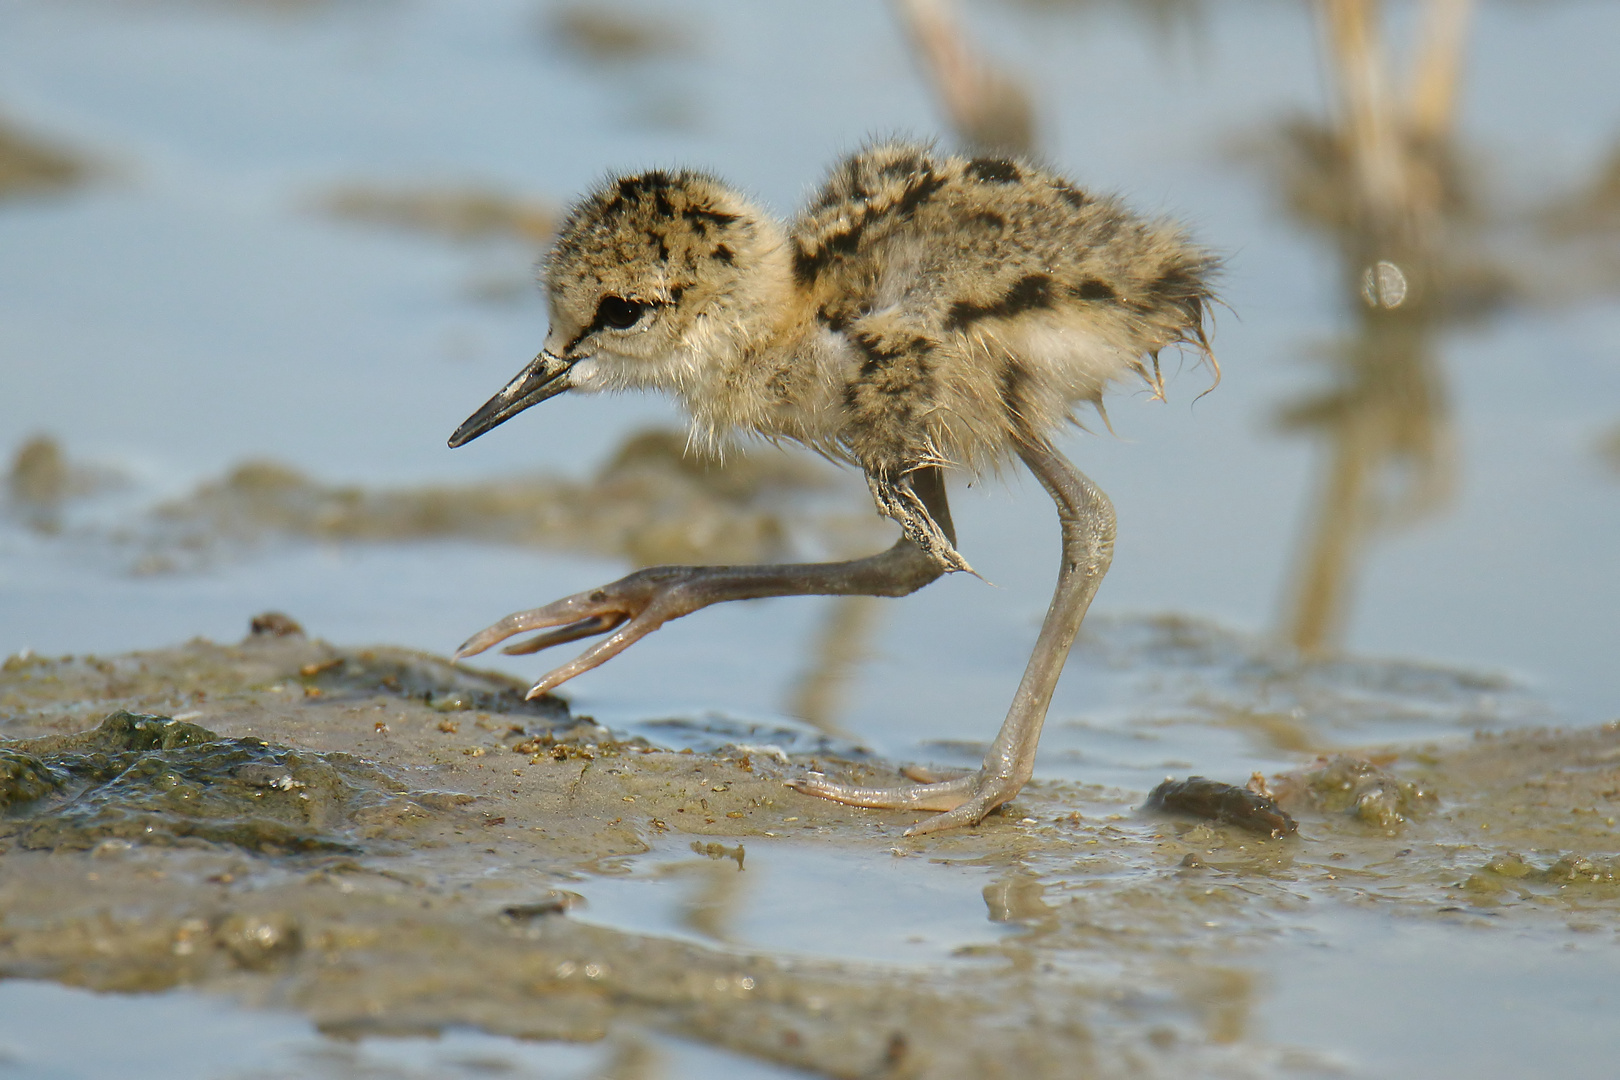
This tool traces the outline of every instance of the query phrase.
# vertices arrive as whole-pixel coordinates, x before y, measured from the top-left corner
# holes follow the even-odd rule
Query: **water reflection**
[[[1036,921],[1050,915],[1050,906],[1044,897],[1048,886],[1033,872],[1020,868],[1001,876],[983,889],[983,894],[990,921],[1000,923]]]
[[[1181,862],[1182,869],[1164,874],[1161,884],[1107,882],[1121,867],[1102,853],[1090,853],[1064,870],[1016,865],[1001,874],[982,891],[992,922],[1017,924],[1020,932],[993,948],[1011,972],[1026,977],[1053,970],[1052,956],[1063,955],[1071,962],[1084,955],[1115,957],[1141,949],[1161,933],[1160,943],[1181,936],[1177,959],[1160,956],[1148,966],[1157,968],[1154,977],[1169,993],[1116,993],[1114,1006],[1136,1023],[1150,1023],[1149,1040],[1156,1049],[1167,1050],[1185,1041],[1228,1047],[1251,1039],[1262,986],[1253,971],[1229,964],[1206,952],[1207,942],[1193,943],[1187,923],[1177,924],[1165,902],[1164,889],[1221,898],[1211,900],[1203,930],[1220,930],[1231,895],[1270,891],[1253,876],[1255,868],[1247,851],[1228,853],[1236,858],[1219,869],[1195,855]],[[1222,841],[1209,826],[1196,826],[1165,842],[1166,850]],[[1128,926],[1101,896],[1118,888],[1142,923]],[[1243,886],[1232,890],[1229,874],[1249,877]]]
[[[795,681],[788,694],[785,711],[829,735],[848,735],[838,721],[848,705],[848,696],[863,661],[869,656],[869,646],[878,626],[882,610],[879,597],[851,596],[832,599],[816,632],[811,651],[812,661]]]
[[[1587,180],[1551,202],[1537,217],[1539,239],[1551,249],[1542,261],[1545,265],[1542,293],[1548,300],[1565,303],[1620,291],[1620,139],[1616,140]],[[1599,460],[1615,475],[1620,477],[1620,421],[1598,436],[1594,446]]]
[[[1032,97],[1025,84],[978,48],[949,0],[894,0],[894,10],[907,34],[912,53],[957,140],[970,151],[1024,154],[1034,151],[1036,122]],[[784,711],[831,735],[845,734],[837,719],[847,705],[847,696],[877,632],[883,608],[876,597],[850,596],[831,599],[817,630],[809,662],[789,690]],[[869,552],[853,547],[835,553],[841,559]]]
[[[958,140],[972,152],[1030,154],[1036,147],[1036,118],[1031,94],[1023,83],[978,50],[948,0],[895,0],[895,9],[908,35],[912,51]]]
[[[1617,141],[1596,168],[1591,178],[1564,197],[1556,200],[1541,215],[1542,232],[1551,239],[1567,243],[1596,242],[1600,248],[1592,253],[1601,260],[1601,269],[1608,273],[1597,281],[1611,287],[1620,281],[1620,250],[1613,244],[1616,234],[1620,234],[1620,141]]]
[[[664,1055],[640,1040],[632,1036],[622,1040],[609,1062],[592,1080],[659,1080],[670,1075]]]
[[[711,842],[692,841],[693,852],[706,858],[674,864],[669,870],[693,878],[693,884],[682,901],[680,916],[682,925],[716,942],[731,942],[734,938],[734,929],[743,913],[747,879],[743,877],[745,854],[743,845],[728,846]]]
[[[1284,124],[1272,143],[1272,173],[1290,217],[1331,240],[1352,330],[1320,350],[1332,378],[1329,388],[1284,406],[1278,420],[1283,431],[1311,434],[1324,448],[1311,511],[1295,559],[1281,631],[1286,641],[1307,654],[1331,651],[1344,641],[1358,569],[1377,535],[1436,512],[1455,490],[1457,444],[1444,373],[1436,356],[1436,337],[1449,326],[1492,309],[1506,296],[1505,278],[1479,256],[1472,226],[1478,219],[1458,161],[1454,132],[1458,86],[1472,5],[1469,0],[1429,0],[1424,9],[1409,80],[1398,85],[1389,38],[1376,0],[1327,0],[1318,9],[1326,46],[1324,64],[1337,105],[1330,122],[1295,117]]]
[[[1208,5],[1205,0],[1009,0],[1023,6],[1039,9],[1072,9],[1084,11],[1117,11],[1147,23],[1160,38],[1179,37],[1189,39],[1200,37],[1208,30]]]

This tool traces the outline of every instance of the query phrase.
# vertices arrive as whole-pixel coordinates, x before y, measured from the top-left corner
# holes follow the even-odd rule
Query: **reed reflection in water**
[[[1324,0],[1317,8],[1336,114],[1328,123],[1299,117],[1286,122],[1276,138],[1272,165],[1287,213],[1301,225],[1328,238],[1338,258],[1341,292],[1352,321],[1351,331],[1322,349],[1332,377],[1329,389],[1286,405],[1278,416],[1281,430],[1310,434],[1325,445],[1312,508],[1295,559],[1280,636],[1306,654],[1331,651],[1343,643],[1358,569],[1377,535],[1432,514],[1447,504],[1456,489],[1457,445],[1444,372],[1436,356],[1437,337],[1451,325],[1492,311],[1506,296],[1506,286],[1478,251],[1476,203],[1464,182],[1455,135],[1457,100],[1473,0],[1427,0],[1409,78],[1400,84],[1378,0]]]
[[[950,0],[894,0],[895,14],[905,31],[915,60],[956,140],[968,151],[978,153],[1029,154],[1035,150],[1036,115],[1031,92],[1023,82],[979,50]],[[784,710],[833,736],[844,733],[838,721],[861,664],[868,658],[880,624],[882,601],[871,596],[833,597],[816,632],[809,663],[790,689]]]

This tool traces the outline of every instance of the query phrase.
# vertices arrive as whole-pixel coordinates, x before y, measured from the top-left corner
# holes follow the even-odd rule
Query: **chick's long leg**
[[[834,563],[739,566],[662,566],[639,571],[598,589],[576,594],[541,608],[515,613],[473,636],[456,652],[457,659],[477,654],[513,636],[536,630],[549,631],[503,650],[510,654],[527,654],[558,644],[606,633],[606,637],[571,662],[545,675],[528,693],[533,698],[608,660],[668,621],[716,603],[741,599],[796,595],[847,595],[906,596],[945,573],[942,564],[905,536],[879,555]],[[913,487],[925,508],[953,544],[954,539],[942,472],[935,466],[914,473]]]
[[[1107,496],[1058,452],[1045,443],[1022,445],[1019,455],[1056,502],[1062,529],[1062,562],[1057,586],[1031,657],[1000,732],[977,773],[947,782],[883,788],[861,788],[810,776],[793,782],[797,790],[855,805],[945,811],[910,828],[908,836],[976,823],[991,811],[1015,796],[1032,774],[1038,740],[1053,691],[1089,604],[1111,561],[1115,534],[1114,510]]]

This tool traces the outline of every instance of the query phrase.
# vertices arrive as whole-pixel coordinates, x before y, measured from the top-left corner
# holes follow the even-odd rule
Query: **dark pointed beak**
[[[529,365],[463,423],[449,439],[448,446],[455,448],[469,442],[521,412],[571,388],[568,374],[575,361],[563,359],[543,350]]]

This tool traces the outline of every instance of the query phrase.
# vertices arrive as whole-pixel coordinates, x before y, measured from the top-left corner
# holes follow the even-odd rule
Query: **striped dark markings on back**
[[[1070,293],[1078,299],[1088,301],[1113,301],[1118,299],[1118,294],[1113,287],[1099,279],[1092,278],[1082,281],[1076,285],[1070,287]]]
[[[862,208],[860,214],[841,231],[823,239],[815,250],[807,249],[801,240],[795,239],[794,266],[795,279],[802,285],[813,283],[834,258],[855,253],[867,228],[875,223],[891,218],[904,221],[948,183],[947,179],[926,166],[924,171],[909,183],[901,195],[891,203],[877,205],[867,202]]]
[[[1051,181],[1051,185],[1060,197],[1074,209],[1080,209],[1084,207],[1091,201],[1087,195],[1066,181],[1055,179]]]
[[[983,304],[967,301],[956,301],[950,306],[945,324],[948,329],[960,330],[980,320],[991,318],[1011,318],[1028,311],[1050,308],[1053,304],[1053,279],[1047,274],[1030,274],[1021,278],[999,299]]]
[[[1005,159],[989,157],[980,157],[970,160],[966,170],[977,180],[990,183],[1015,183],[1022,179],[1022,173],[1016,163]]]

